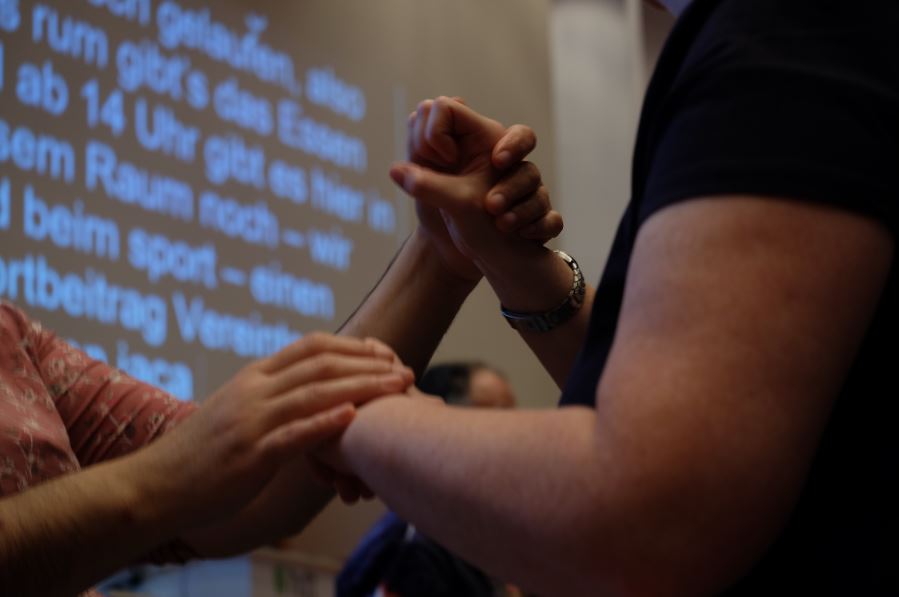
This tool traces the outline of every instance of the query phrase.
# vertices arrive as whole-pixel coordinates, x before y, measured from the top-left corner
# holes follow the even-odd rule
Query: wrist
[[[583,274],[576,260],[565,252],[557,250],[553,252],[571,269],[572,277],[572,282],[565,300],[554,308],[550,310],[539,312],[519,312],[513,311],[501,305],[501,312],[511,327],[521,332],[533,332],[544,333],[555,329],[575,316],[584,304],[586,293],[586,287]]]
[[[410,237],[404,248],[414,265],[416,274],[420,276],[429,284],[440,287],[443,291],[448,292],[450,296],[464,299],[471,293],[480,281],[481,275],[473,277],[461,275],[446,263],[443,256],[430,238],[428,233],[419,225]]]
[[[568,296],[572,285],[572,269],[551,249],[533,243],[525,247],[520,247],[505,259],[480,262],[476,263],[482,270],[500,302],[507,310],[524,313],[542,313],[558,307]]]
[[[167,457],[166,441],[175,438],[162,438],[152,444],[116,462],[120,467],[123,490],[129,503],[133,505],[132,512],[139,523],[170,530],[172,537],[193,522],[191,501],[184,489],[197,480],[186,480],[186,466]]]

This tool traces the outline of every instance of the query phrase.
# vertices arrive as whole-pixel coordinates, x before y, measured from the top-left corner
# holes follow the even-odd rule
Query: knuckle
[[[254,449],[258,441],[262,434],[257,425],[246,422],[246,423],[228,428],[226,432],[219,433],[217,437],[222,437],[227,443],[227,451],[231,456],[239,457],[247,454]]]
[[[251,368],[251,366],[247,366],[239,372],[236,376],[232,378],[229,384],[229,392],[239,395],[253,395],[262,386],[263,374]]]

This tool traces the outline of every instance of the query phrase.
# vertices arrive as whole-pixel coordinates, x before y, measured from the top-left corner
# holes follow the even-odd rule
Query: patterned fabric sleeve
[[[4,414],[0,427],[0,480],[6,466],[9,478],[20,483],[8,483],[10,492],[26,490],[30,486],[60,475],[76,473],[79,468],[125,455],[149,443],[171,429],[196,410],[195,404],[181,402],[158,389],[136,380],[106,364],[92,359],[31,319],[13,304],[2,301],[0,305],[0,365],[0,413]],[[184,562],[198,556],[191,548],[178,538],[145,555],[141,560],[155,563]],[[82,595],[93,597],[100,594],[91,590]]]
[[[30,339],[36,365],[49,390],[68,432],[72,447],[82,467],[127,454],[149,443],[170,429],[196,409],[194,404],[179,401],[161,390],[134,379],[108,364],[92,359],[37,323],[32,321]]]

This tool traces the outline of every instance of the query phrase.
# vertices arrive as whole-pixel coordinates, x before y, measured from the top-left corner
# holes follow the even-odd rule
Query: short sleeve
[[[655,143],[639,213],[641,222],[666,205],[687,199],[720,195],[747,194],[811,201],[858,212],[882,221],[896,237],[899,196],[899,74],[887,55],[898,48],[894,34],[866,19],[841,23],[838,15],[822,14],[793,26],[783,22],[766,35],[728,30],[716,39],[714,27],[700,43],[666,96],[654,126]]]
[[[138,381],[108,364],[93,359],[33,321],[31,325],[30,341],[37,369],[49,390],[61,418],[68,432],[71,445],[81,466],[85,467],[95,463],[127,454],[149,443],[169,430],[196,409],[194,404],[179,401],[165,392],[148,384]]]

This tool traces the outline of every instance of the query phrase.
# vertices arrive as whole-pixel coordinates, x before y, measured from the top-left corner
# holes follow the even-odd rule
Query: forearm
[[[508,256],[498,252],[488,260],[476,261],[503,306],[513,311],[528,313],[544,313],[557,307],[565,300],[573,282],[573,273],[570,267],[550,249],[536,245],[524,246],[520,244],[509,250]],[[520,332],[521,336],[556,382],[559,387],[563,387],[585,338],[595,293],[591,285],[587,285],[583,305],[569,320],[547,332]]]
[[[378,495],[401,516],[455,552],[498,577],[506,578],[543,594],[600,594],[595,584],[588,591],[578,584],[595,579],[603,547],[598,538],[613,539],[595,522],[609,500],[596,489],[604,485],[592,482],[603,477],[604,462],[595,440],[595,414],[588,408],[572,408],[555,411],[494,412],[431,406],[413,400],[388,398],[362,409],[342,441],[342,451],[349,464]]]
[[[376,337],[392,347],[402,361],[414,369],[418,376],[422,373],[465,299],[476,286],[476,282],[465,280],[449,272],[442,264],[439,257],[420,231],[416,231],[406,242],[397,257],[376,287],[339,331],[339,334],[360,337]]]
[[[154,490],[140,474],[140,460],[136,455],[99,465],[43,483],[20,494],[0,500],[0,595],[32,596],[69,595],[85,590],[98,581],[171,539],[184,522],[174,500]]]

